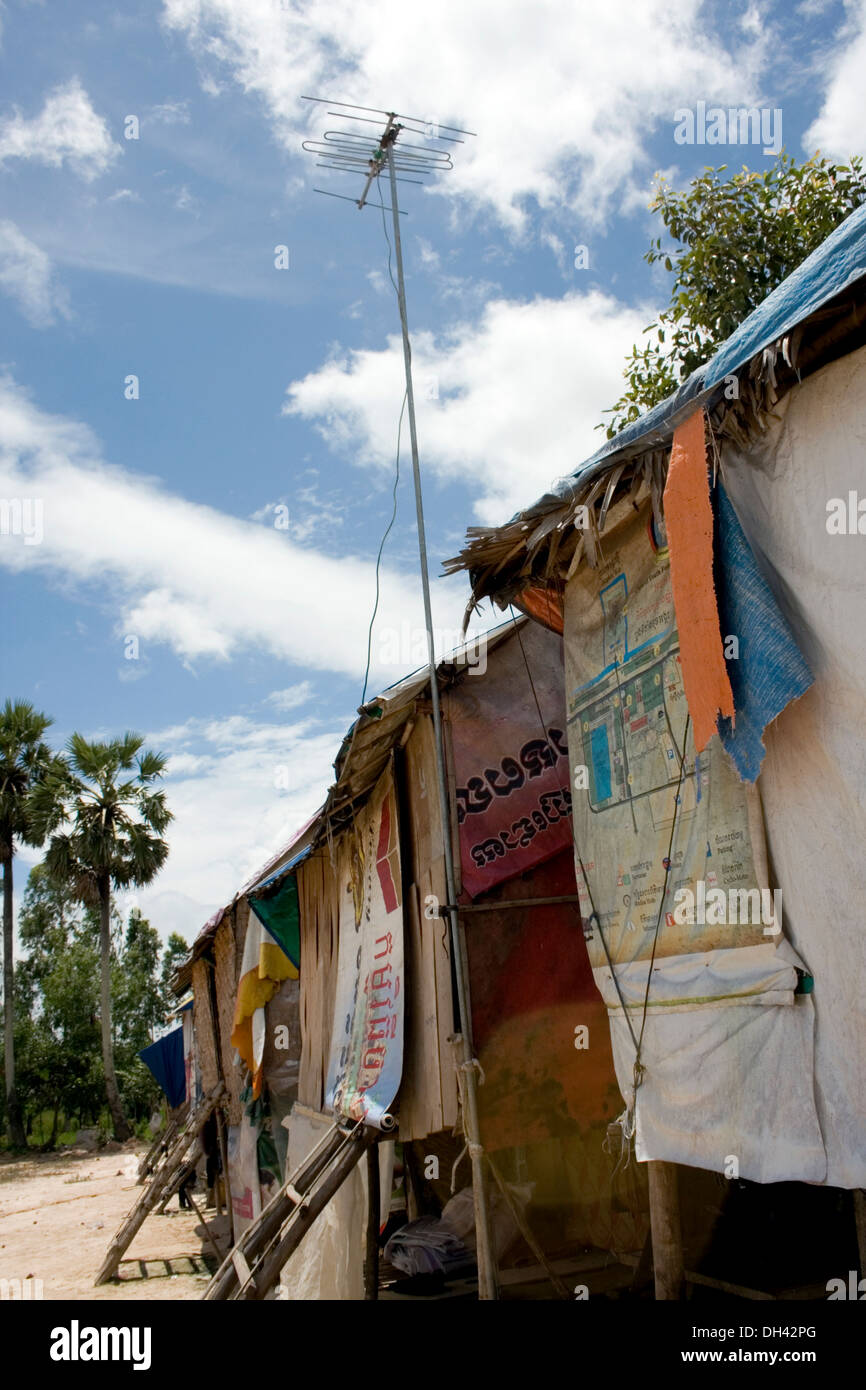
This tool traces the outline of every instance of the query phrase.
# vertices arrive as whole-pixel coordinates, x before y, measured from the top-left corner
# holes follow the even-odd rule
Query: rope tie
[[[481,1085],[485,1084],[485,1074],[478,1058],[474,1057],[466,1061],[458,1064],[458,1072],[465,1072],[476,1071],[479,1079],[477,1084]]]

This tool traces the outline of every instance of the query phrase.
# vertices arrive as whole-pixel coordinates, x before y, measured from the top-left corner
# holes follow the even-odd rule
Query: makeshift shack
[[[849,1269],[866,1259],[862,1193],[844,1202],[844,1191],[866,1187],[866,936],[863,925],[866,746],[859,726],[866,710],[866,638],[860,615],[866,586],[866,213],[854,212],[668,400],[634,422],[537,502],[501,528],[470,530],[466,549],[446,568],[470,571],[474,599],[514,605],[563,637],[576,878],[594,978],[607,1012],[618,1081],[624,1100],[623,1135],[660,1185],[653,1199],[669,1236],[677,1221],[675,1164],[720,1174],[734,1193],[767,1184],[767,1201],[787,1198],[821,1241],[805,1213],[845,1211],[846,1234],[812,1273],[845,1277]],[[683,1272],[669,1241],[667,1296],[677,1296]]]
[[[201,932],[192,955],[196,1042],[204,1088],[222,1076],[229,1094],[229,1135],[245,1132],[250,1099],[260,1096],[270,1111],[270,1132],[289,1130],[280,1175],[294,1171],[334,1119],[379,1127],[383,1200],[380,1225],[387,1223],[396,1141],[409,1217],[433,1220],[470,1181],[455,1049],[455,985],[447,927],[443,831],[438,800],[428,671],[424,669],[365,704],[335,760],[336,780],[318,816]],[[649,1226],[641,1171],[617,1171],[618,1148],[611,1154],[607,1133],[621,1109],[603,1006],[595,990],[583,937],[573,862],[560,638],[519,618],[440,663],[437,672],[443,709],[454,849],[469,966],[471,1020],[479,1073],[480,1141],[498,1176],[490,1191],[500,1265],[548,1279],[544,1263],[562,1259],[566,1270],[596,1270],[602,1285],[629,1283]],[[369,1169],[348,1177],[283,1273],[283,1288],[292,1297],[358,1296],[369,1211]],[[297,1102],[287,1115],[288,1089],[274,1105],[274,1075],[293,1055],[273,1048],[278,1021],[272,1010],[299,962]],[[246,1158],[229,1164],[237,1240],[264,1205],[254,1191],[241,1211],[237,1193],[255,1188],[252,1135]],[[516,1200],[531,1243],[513,1222],[498,1180]],[[242,1054],[240,1068],[227,1053],[226,1042]]]

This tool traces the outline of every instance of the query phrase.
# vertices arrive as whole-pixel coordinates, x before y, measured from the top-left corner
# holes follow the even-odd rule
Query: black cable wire
[[[385,544],[396,519],[397,511],[397,492],[400,475],[400,447],[402,424],[408,393],[404,393],[398,424],[395,466],[395,475],[392,493],[392,513],[379,547],[376,563],[376,598],[368,630],[367,655],[363,691],[361,705],[365,703],[371,663],[371,654],[372,634],[380,599],[380,565]]]
[[[595,907],[588,876],[585,869],[577,842],[573,814],[569,813],[569,818],[573,850],[578,863],[590,903],[591,913],[589,924],[594,919],[605,954],[615,988],[636,1050],[639,1045],[616,973],[613,961],[603,932],[599,915]],[[534,682],[523,643],[520,625],[518,624],[516,631],[525,667],[539,719],[540,726],[545,739],[547,739],[547,732]],[[513,605],[509,605],[512,617],[517,620]]]
[[[686,720],[684,730],[678,782],[665,870],[665,876],[654,935],[652,951],[649,964],[640,1033],[637,1046],[636,1067],[640,1066],[640,1054],[647,1015],[650,985],[662,915],[667,894],[667,887],[671,869],[673,846],[686,758],[686,746],[690,722],[690,713],[687,708]]]
[[[388,271],[391,282],[399,301],[399,290],[393,276],[391,260],[392,248],[390,239],[388,235],[386,219],[380,180],[380,174],[377,173],[376,180],[380,198],[380,207],[382,216],[383,230],[388,248]]]

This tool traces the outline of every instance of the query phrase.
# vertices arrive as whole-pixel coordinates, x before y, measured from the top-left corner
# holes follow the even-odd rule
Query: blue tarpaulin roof
[[[786,334],[844,290],[866,275],[866,204],[850,214],[830,236],[747,317],[707,363],[697,369],[670,397],[624,428],[602,448],[576,468],[570,478],[582,480],[607,468],[615,456],[625,452],[640,452],[634,446],[653,442],[644,438],[656,434],[667,439],[675,426],[696,408],[698,402],[768,346]],[[553,491],[553,496],[569,497],[573,486],[570,480],[563,480]]]

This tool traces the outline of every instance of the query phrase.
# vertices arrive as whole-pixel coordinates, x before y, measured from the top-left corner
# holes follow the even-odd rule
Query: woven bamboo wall
[[[236,908],[224,917],[216,932],[214,940],[214,954],[219,1022],[220,1042],[224,1076],[228,1095],[227,1120],[230,1125],[239,1124],[242,1119],[242,1107],[240,1095],[244,1079],[241,1069],[234,1061],[235,1054],[230,1042],[237,991],[238,969],[236,958]]]
[[[192,964],[192,985],[194,998],[193,1019],[196,1052],[202,1085],[205,1091],[212,1089],[219,1081],[219,1067],[211,999],[209,973],[212,967],[205,959],[200,958]]]

